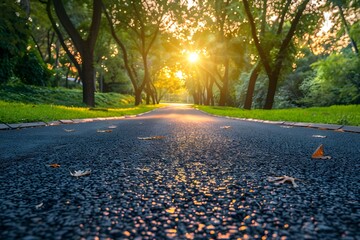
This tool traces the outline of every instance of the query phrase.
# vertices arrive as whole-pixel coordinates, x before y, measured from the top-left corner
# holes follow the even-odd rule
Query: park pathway
[[[0,239],[209,239],[359,239],[360,217],[359,193],[360,173],[360,134],[291,127],[235,120],[210,116],[188,106],[178,104],[159,109],[136,118],[6,131],[0,131]],[[326,154],[332,157],[328,160],[313,160],[310,156],[320,144],[324,145]],[[284,175],[295,178],[295,184],[271,182],[272,178]],[[90,175],[76,177],[70,175],[76,170],[92,170]]]

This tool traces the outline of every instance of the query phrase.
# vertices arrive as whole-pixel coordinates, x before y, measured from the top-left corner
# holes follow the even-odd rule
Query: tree
[[[94,57],[94,50],[100,27],[102,8],[101,0],[92,0],[92,14],[89,27],[87,28],[78,29],[72,20],[66,9],[66,6],[64,2],[60,0],[48,0],[46,9],[50,20],[54,29],[57,34],[62,46],[78,71],[83,84],[83,102],[89,106],[95,106],[95,80]],[[65,40],[64,35],[59,27],[60,24],[68,35],[71,41],[71,44]],[[52,12],[52,8],[54,8],[58,22],[55,19]],[[86,2],[84,4],[89,8],[90,3]]]
[[[115,3],[109,2],[104,8],[108,22],[111,28],[111,32],[115,40],[121,49],[125,67],[134,88],[135,100],[135,105],[139,105],[142,100],[142,92],[146,89],[148,97],[146,102],[149,103],[149,98],[151,94],[151,77],[149,69],[149,54],[153,46],[159,35],[160,31],[170,27],[174,22],[173,17],[173,13],[178,5],[178,3],[170,0],[150,1],[142,0],[138,1],[132,0],[133,1],[122,0]],[[133,65],[131,61],[136,61],[136,56],[130,60],[128,49],[133,49],[138,52],[142,61],[142,68],[143,72],[142,76],[137,73],[138,68]],[[121,31],[126,32],[127,35],[132,42],[130,46],[126,46],[124,40],[118,36]],[[135,52],[131,53],[135,56]]]
[[[165,67],[158,71],[155,77],[154,78],[153,84],[155,88],[156,92],[156,103],[158,104],[167,93],[172,94],[176,93],[181,90],[183,86],[183,82],[182,81],[176,74],[176,68],[172,69],[168,67]]]
[[[6,83],[13,74],[13,71],[19,59],[21,59],[25,53],[28,41],[30,34],[28,24],[27,16],[17,3],[11,1],[1,0],[0,5],[1,10],[0,13],[0,83]]]
[[[251,33],[255,46],[258,52],[261,63],[268,77],[269,81],[268,89],[264,109],[270,109],[273,107],[274,99],[279,79],[284,62],[286,59],[293,38],[296,34],[305,10],[306,10],[309,0],[304,0],[295,6],[291,6],[291,0],[287,0],[283,7],[279,19],[278,17],[279,25],[278,23],[277,33],[282,33],[287,21],[290,25],[286,33],[279,35],[277,39],[278,42],[277,51],[268,51],[273,49],[274,47],[266,48],[267,43],[261,40],[258,35],[259,32],[248,0],[243,0],[244,8],[251,29]],[[292,14],[288,14],[291,9],[295,10]]]
[[[301,87],[306,94],[303,102],[308,106],[328,106],[338,104],[360,104],[360,61],[359,57],[351,52],[345,52],[341,53],[334,53],[325,59],[315,62],[312,66],[316,72],[316,77],[307,79]]]

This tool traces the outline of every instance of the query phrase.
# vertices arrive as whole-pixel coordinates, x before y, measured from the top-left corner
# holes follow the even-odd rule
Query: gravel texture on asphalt
[[[233,120],[208,116],[185,105],[159,109],[139,118],[28,129],[0,132],[0,239],[24,239],[28,240],[43,239],[360,239],[359,171],[360,163],[360,135],[356,134],[303,128],[286,128],[274,125]],[[266,178],[284,175],[296,178],[297,187],[287,183],[277,185]],[[325,154],[331,156],[331,160],[313,160],[310,156],[321,143],[325,146]],[[87,169],[92,171],[90,175],[79,177],[70,176],[70,172]],[[151,140],[142,140],[137,137],[164,136]],[[60,164],[59,168],[48,167],[53,163]],[[99,132],[96,130],[108,130],[115,125],[111,132]],[[326,138],[313,137],[320,134]]]

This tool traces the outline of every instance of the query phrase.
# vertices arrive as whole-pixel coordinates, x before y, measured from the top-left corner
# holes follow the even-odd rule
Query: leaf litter
[[[89,175],[91,174],[91,170],[80,170],[76,171],[76,169],[73,173],[70,171],[71,176],[78,177]]]
[[[62,165],[55,163],[51,163],[53,164],[46,165],[52,168],[58,168]]]
[[[295,182],[295,180],[299,180],[298,179],[284,175],[283,176],[277,177],[269,177],[266,179],[270,182],[272,182],[276,185],[278,185],[286,183],[290,183],[294,186],[292,187],[298,187],[298,186]]]
[[[109,133],[113,131],[109,129],[103,130],[98,129],[97,132],[100,133]]]
[[[67,132],[75,132],[75,129],[65,129],[64,127],[64,131]]]
[[[35,206],[36,209],[39,209],[45,204],[41,203]]]
[[[139,140],[158,140],[166,138],[163,136],[152,136],[150,137],[138,137]]]
[[[227,129],[231,128],[231,126],[221,126],[220,129]]]
[[[321,135],[312,135],[312,137],[317,138],[327,138],[327,136]]]
[[[331,156],[324,156],[324,147],[322,143],[315,151],[312,155],[311,158],[314,159],[321,159],[325,160],[327,159],[331,159]]]

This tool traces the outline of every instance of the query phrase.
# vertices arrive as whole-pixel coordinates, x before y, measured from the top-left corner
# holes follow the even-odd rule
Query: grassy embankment
[[[246,118],[266,120],[277,121],[299,122],[310,123],[319,123],[334,124],[345,125],[360,126],[360,105],[350,105],[346,106],[334,106],[328,107],[300,108],[284,109],[264,110],[260,109],[250,110],[245,110],[237,108],[212,106],[195,106],[200,110],[216,115],[233,117],[242,118]]]
[[[134,100],[132,96],[113,93],[96,93],[96,108],[91,110],[82,103],[82,90],[70,90],[62,88],[44,88],[25,85],[15,85],[13,86],[7,86],[0,88],[0,122],[7,123],[33,122],[38,121],[48,122],[56,120],[67,119],[93,118],[98,117],[111,117],[129,115],[133,115],[149,111],[158,107],[153,105],[147,106],[143,105],[135,107],[133,103]]]

